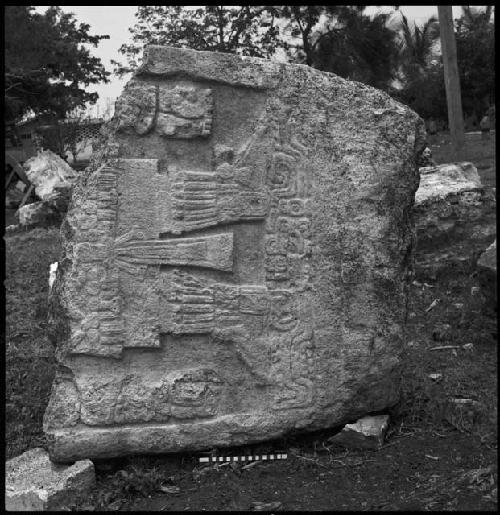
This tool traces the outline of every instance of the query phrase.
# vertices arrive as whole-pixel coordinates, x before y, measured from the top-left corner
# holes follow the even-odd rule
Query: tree
[[[295,62],[306,62],[304,63],[312,67],[314,53],[319,42],[318,33],[313,30],[319,22],[321,17],[326,15],[326,6],[318,6],[308,5],[304,6],[295,5],[291,6],[278,6],[278,17],[285,22],[284,28],[291,38],[300,38],[300,44],[291,44],[285,40],[282,45],[288,52],[289,58]]]
[[[119,51],[126,57],[127,64],[115,63],[115,72],[121,75],[134,70],[138,65],[138,57],[146,45],[155,44],[234,53],[259,57],[271,57],[280,48],[284,48],[292,62],[304,62],[311,66],[380,87],[386,86],[392,78],[391,72],[394,66],[395,46],[394,34],[385,24],[388,15],[379,14],[372,18],[363,14],[364,6],[319,6],[280,5],[274,6],[205,6],[197,8],[182,6],[140,6],[136,14],[138,22],[130,30],[133,36],[133,44],[123,44]]]
[[[387,26],[388,14],[377,14],[371,17],[363,13],[366,6],[332,6],[327,8],[324,14],[327,20],[322,33],[317,33],[314,45],[310,45],[312,52],[310,60],[311,65],[321,70],[335,73],[345,78],[358,81],[385,90],[389,89],[395,77],[398,53],[397,33]]]
[[[72,117],[63,121],[55,119],[51,122],[36,129],[36,135],[39,147],[51,150],[62,158],[66,160],[69,152],[72,156],[74,162],[76,162],[78,154],[88,145],[91,143],[94,137],[89,130],[101,126],[82,116]]]
[[[86,86],[102,82],[109,82],[108,75],[99,58],[94,57],[84,45],[88,44],[96,47],[100,40],[110,36],[89,35],[90,25],[82,23],[77,24],[73,14],[63,12],[58,6],[50,6],[44,14],[35,13],[32,6],[15,5],[5,7],[5,95],[6,121],[10,123],[18,121],[28,113],[41,114],[52,114],[60,118],[76,107],[83,107],[87,102],[95,103],[98,97],[97,93],[90,93],[85,90]]]
[[[135,16],[138,21],[130,30],[134,43],[122,45],[119,50],[127,60],[126,65],[112,60],[116,72],[119,76],[132,71],[138,66],[137,57],[141,55],[145,46],[152,44],[230,53],[259,57],[270,57],[278,43],[277,37],[279,32],[274,22],[279,10],[271,6],[222,6],[210,5],[197,8],[186,6],[139,6]]]
[[[439,39],[439,23],[436,17],[432,16],[420,28],[415,22],[411,28],[406,17],[402,14],[401,18],[400,29],[401,38],[400,47],[400,57],[402,80],[411,81],[416,77],[425,75],[426,70],[430,63],[432,57],[435,44]]]
[[[493,6],[486,6],[485,11],[473,9],[468,6],[462,6],[462,15],[456,22],[456,35],[457,57],[464,112],[473,116],[479,121],[489,106],[495,103],[495,58],[494,23],[492,22]]]
[[[413,109],[424,119],[447,120],[447,106],[443,66],[441,58],[434,54],[434,50],[439,38],[439,22],[433,15],[420,27],[414,23],[410,25],[406,17],[402,14],[399,26],[400,37],[398,78],[402,86],[398,91],[393,91],[393,96]]]

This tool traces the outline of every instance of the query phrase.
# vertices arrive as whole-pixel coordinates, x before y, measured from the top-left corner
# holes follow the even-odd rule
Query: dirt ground
[[[219,452],[225,455],[235,455],[286,451],[289,459],[249,466],[230,464],[203,466],[191,455],[169,455],[111,460],[96,462],[97,486],[90,496],[75,498],[73,510],[175,511],[258,510],[263,508],[271,511],[290,510],[353,510],[370,511],[423,510],[497,510],[497,313],[481,294],[474,293],[477,278],[472,268],[459,275],[454,275],[429,283],[412,283],[402,382],[402,401],[391,412],[391,424],[384,446],[378,451],[350,451],[327,443],[334,429],[308,435],[294,435],[278,441]],[[54,364],[53,350],[46,338],[48,278],[49,264],[59,259],[60,245],[57,228],[23,231],[6,235],[6,458],[13,457],[32,447],[46,445],[41,426],[53,376]],[[475,163],[486,187],[495,187],[494,138],[484,142],[479,134],[467,138],[468,160]],[[439,134],[431,147],[437,162],[451,162],[449,138]],[[442,380],[435,382],[429,378],[430,373],[442,373]],[[455,399],[469,399],[468,404],[456,404]],[[428,308],[436,299],[440,300],[432,310]],[[454,348],[435,350],[440,345]]]
[[[494,449],[484,452],[479,442],[465,435],[450,434],[438,435],[405,429],[378,452],[360,452],[326,451],[315,454],[306,448],[290,455],[287,461],[260,463],[248,470],[230,466],[201,469],[189,463],[182,464],[179,458],[171,460],[171,469],[164,472],[169,484],[175,484],[181,491],[176,495],[160,494],[121,503],[116,508],[137,511],[227,510],[238,511],[252,509],[252,503],[280,503],[279,509],[304,511],[341,510],[495,510],[496,504],[491,492],[494,482],[495,469],[488,467],[496,461]]]

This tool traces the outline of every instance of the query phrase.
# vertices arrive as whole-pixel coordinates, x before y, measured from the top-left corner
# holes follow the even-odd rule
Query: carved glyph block
[[[53,460],[64,460],[199,449],[247,443],[276,437],[294,429],[313,430],[339,424],[387,407],[397,401],[399,356],[405,312],[407,267],[411,261],[413,239],[410,213],[419,178],[415,160],[423,148],[424,128],[417,116],[379,91],[316,70],[227,55],[150,46],[143,65],[124,90],[95,159],[75,188],[71,209],[63,225],[64,253],[52,291],[59,309],[52,318],[57,321],[58,371],[44,423]]]
[[[191,138],[210,135],[212,123],[213,97],[211,89],[203,89],[192,86],[183,86],[177,85],[172,88],[155,85],[146,85],[133,83],[128,85],[124,93],[117,103],[118,129],[125,131],[133,131],[140,136],[146,135],[153,131],[162,136],[174,138]]]

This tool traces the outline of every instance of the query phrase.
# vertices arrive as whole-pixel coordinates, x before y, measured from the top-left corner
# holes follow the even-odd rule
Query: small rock
[[[55,262],[50,265],[49,280],[49,291],[51,290],[54,282],[56,278],[56,274],[58,266],[58,262]]]
[[[456,405],[460,405],[461,406],[466,405],[475,406],[479,406],[480,403],[479,402],[469,398],[457,398],[453,399],[453,401]]]
[[[385,435],[388,428],[389,415],[378,415],[376,416],[366,416],[360,419],[355,424],[347,424],[339,433],[328,439],[328,443],[339,443],[348,448],[365,449],[379,449],[383,444]]]
[[[478,268],[478,274],[481,287],[486,297],[488,302],[496,308],[497,304],[497,262],[496,239],[483,253],[480,257],[477,264]]]
[[[282,507],[282,503],[277,501],[275,502],[264,503],[262,502],[252,502],[251,505],[250,509],[253,511],[266,511],[277,510],[281,508]]]
[[[172,495],[176,495],[180,494],[180,489],[178,486],[168,485],[162,485],[161,487],[160,485],[160,490],[164,493],[166,493]]]
[[[437,383],[438,383],[443,379],[443,375],[439,373],[432,373],[431,375],[430,373],[428,377],[433,381]]]
[[[473,351],[474,349],[474,347],[473,343],[466,343],[468,344],[464,344],[463,347],[464,350]]]
[[[5,506],[7,511],[30,511],[67,510],[76,494],[83,494],[95,486],[95,475],[93,463],[89,460],[78,461],[72,465],[57,464],[50,461],[48,453],[43,448],[34,448],[6,462],[6,491]]]

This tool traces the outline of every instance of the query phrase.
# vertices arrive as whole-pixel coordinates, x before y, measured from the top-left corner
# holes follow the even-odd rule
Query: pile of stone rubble
[[[36,195],[40,200],[25,205],[17,210],[16,215],[19,226],[26,227],[44,226],[61,222],[67,211],[71,195],[71,190],[76,177],[76,172],[61,158],[49,150],[44,150],[23,163],[26,174],[33,185]]]
[[[417,241],[415,259],[415,271],[418,279],[436,279],[439,274],[473,270],[480,255],[496,239],[496,202],[494,190],[484,187],[475,166],[468,162],[461,162],[420,167],[420,185],[415,196],[414,216]]]

